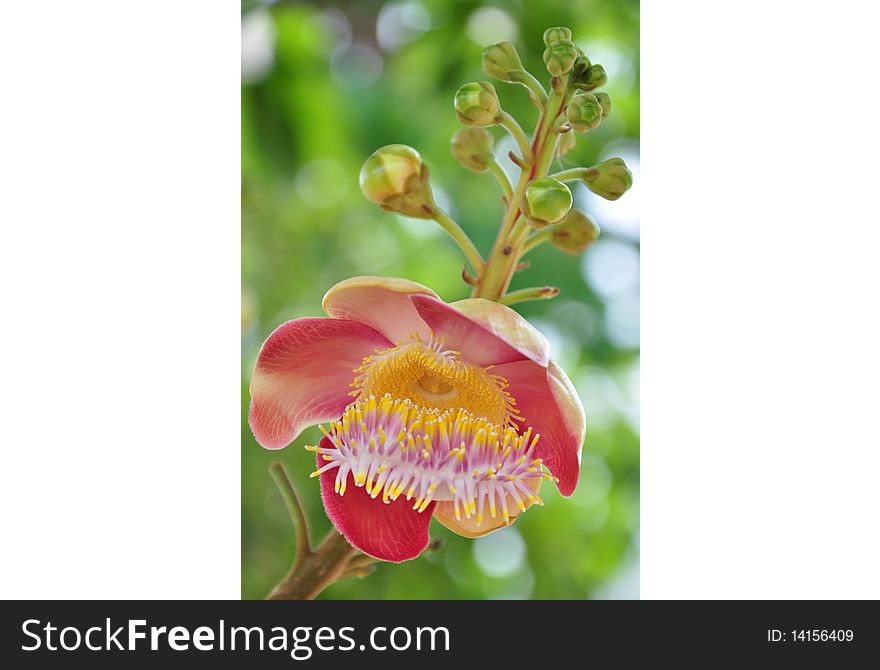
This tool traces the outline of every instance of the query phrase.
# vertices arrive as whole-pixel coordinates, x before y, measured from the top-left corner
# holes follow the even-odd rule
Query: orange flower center
[[[427,343],[416,334],[403,343],[365,358],[362,365],[354,371],[357,375],[351,395],[357,399],[363,399],[373,395],[379,398],[388,393],[395,399],[407,399],[424,408],[441,410],[462,409],[493,424],[501,426],[513,425],[518,418],[514,399],[507,390],[507,380],[488,371],[492,368],[483,368],[461,361],[459,352],[444,349],[445,339],[432,337]]]

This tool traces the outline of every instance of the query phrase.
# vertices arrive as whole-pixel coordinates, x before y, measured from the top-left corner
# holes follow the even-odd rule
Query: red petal
[[[446,348],[460,351],[464,360],[473,364],[480,366],[523,360],[526,356],[503,339],[472,319],[440,300],[422,295],[411,295],[410,299],[417,309],[419,314],[437,336],[446,336]]]
[[[427,547],[429,539],[428,530],[436,502],[431,502],[422,513],[412,510],[413,501],[407,501],[403,496],[387,504],[383,503],[381,495],[374,499],[366,492],[366,486],[356,487],[351,473],[349,473],[345,494],[341,496],[334,491],[336,468],[320,474],[322,498],[325,510],[338,531],[356,548],[364,553],[384,561],[399,562],[416,558]],[[322,448],[333,449],[332,444],[325,437],[321,443]],[[327,464],[318,456],[318,467]]]
[[[337,419],[352,398],[348,394],[355,375],[354,369],[360,366],[364,357],[371,355],[375,350],[391,347],[391,343],[370,327],[354,321],[324,318],[302,318],[284,323],[271,334],[261,348],[250,385],[251,400],[249,423],[257,441],[268,449],[282,448],[295,439],[304,428],[325,421]]]
[[[541,435],[535,452],[553,475],[559,479],[557,486],[562,495],[570,496],[576,488],[580,471],[580,456],[585,433],[585,422],[582,405],[565,373],[552,360],[546,369],[530,361],[521,361],[497,366],[492,372],[507,379],[511,396],[516,399],[516,406],[524,420],[523,427],[531,426],[534,432]]]

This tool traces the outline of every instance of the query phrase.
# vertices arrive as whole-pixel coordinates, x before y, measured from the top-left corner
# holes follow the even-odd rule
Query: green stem
[[[532,158],[532,150],[527,135],[517,121],[507,112],[502,112],[501,115],[500,125],[506,128],[511,135],[516,141],[520,151],[522,159],[527,162],[531,162]]]
[[[520,302],[538,300],[551,299],[555,297],[560,293],[560,289],[556,287],[545,286],[543,287],[533,287],[510,292],[501,297],[498,302],[509,306]]]
[[[520,257],[524,256],[539,245],[552,239],[554,233],[553,228],[549,227],[546,229],[528,237],[520,252]]]
[[[508,203],[510,202],[513,191],[510,181],[503,169],[493,157],[488,161],[487,166],[488,170],[493,174],[499,184]]]
[[[441,208],[434,206],[432,219],[437,222],[453,239],[457,243],[478,276],[482,275],[485,266],[485,262],[477,248],[462,228],[446,213]]]
[[[297,569],[300,563],[312,554],[310,543],[310,530],[303,506],[284,466],[280,461],[273,461],[269,468],[270,474],[276,485],[284,501],[293,524],[296,537],[296,551],[293,569]]]
[[[283,464],[279,461],[274,461],[269,468],[270,474],[283,498],[288,509],[295,530],[297,546],[295,559],[289,572],[273,589],[266,598],[273,600],[313,600],[318,594],[344,574],[351,560],[358,552],[335,529],[331,529],[317,549],[312,549],[310,543],[310,532],[305,512],[294,486]]]
[[[531,160],[528,169],[522,169],[519,180],[510,200],[483,275],[475,286],[471,296],[497,301],[505,295],[516,268],[529,228],[521,212],[521,202],[529,182],[544,175],[556,149],[558,135],[552,131],[553,125],[564,109],[569,95],[567,88],[567,78],[563,77],[557,81],[537,124],[531,145]]]
[[[583,179],[586,175],[589,169],[585,167],[577,167],[560,171],[549,176],[559,181],[574,181]]]
[[[545,90],[539,80],[530,73],[524,70],[523,69],[521,83],[529,89],[533,95],[533,100],[540,111],[546,105],[548,98]]]

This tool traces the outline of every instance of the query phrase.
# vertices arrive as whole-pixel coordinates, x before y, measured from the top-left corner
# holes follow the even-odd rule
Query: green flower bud
[[[451,146],[452,154],[459,163],[472,171],[479,172],[486,170],[488,164],[493,158],[494,139],[491,133],[484,128],[467,127],[458,129],[453,135]]]
[[[385,210],[417,218],[432,218],[434,210],[434,202],[428,178],[428,169],[418,152],[409,146],[398,144],[391,144],[378,149],[366,160],[361,169],[359,179],[361,189],[365,196]]]
[[[552,27],[545,30],[543,37],[545,45],[549,47],[553,43],[560,40],[570,40],[572,35],[571,30],[565,27]]]
[[[563,220],[570,210],[572,205],[572,195],[570,189],[564,183],[549,177],[533,180],[527,187],[523,204],[523,210],[533,228],[539,229]]]
[[[515,82],[521,81],[524,70],[521,60],[514,46],[509,42],[505,41],[488,47],[483,51],[482,62],[482,69],[488,75],[500,80]]]
[[[572,42],[566,39],[553,42],[546,48],[543,55],[543,59],[549,73],[554,76],[559,76],[568,73],[572,68],[578,57],[576,48]]]
[[[595,88],[598,88],[608,83],[608,76],[605,72],[605,68],[600,65],[591,65],[588,70],[584,73],[584,91],[591,91]]]
[[[610,97],[606,92],[600,92],[595,94],[596,97],[602,109],[602,120],[606,119],[611,114],[612,110],[612,101]]]
[[[573,83],[577,83],[583,80],[584,75],[592,65],[589,59],[583,52],[578,49],[579,54],[572,68],[571,75]]]
[[[494,86],[488,82],[474,82],[463,85],[455,94],[454,104],[458,119],[463,124],[483,127],[494,125],[499,122],[501,113],[500,104]]]
[[[551,243],[558,249],[570,255],[580,254],[598,238],[600,231],[598,226],[594,219],[580,210],[572,209],[564,221],[553,228]]]
[[[612,158],[588,169],[584,179],[586,186],[593,192],[609,200],[616,200],[632,186],[632,175],[621,158]]]
[[[558,153],[560,157],[565,155],[576,146],[576,133],[572,131],[561,134],[559,138]]]
[[[603,118],[603,110],[596,96],[589,92],[578,91],[573,98],[571,103],[566,107],[566,115],[569,122],[573,129],[578,132],[586,132],[598,126],[601,122]]]

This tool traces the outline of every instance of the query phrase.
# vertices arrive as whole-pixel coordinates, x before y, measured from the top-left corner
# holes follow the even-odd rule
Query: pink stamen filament
[[[340,495],[344,495],[350,472],[356,486],[366,488],[372,498],[382,497],[383,502],[390,503],[402,495],[408,500],[414,500],[413,509],[423,512],[431,501],[453,501],[456,518],[476,516],[478,526],[487,507],[492,518],[500,512],[506,522],[509,518],[508,497],[524,512],[527,503],[544,504],[528,483],[532,480],[551,477],[533,455],[539,436],[528,429],[521,435],[512,427],[493,424],[462,409],[445,411],[420,407],[408,399],[395,399],[388,393],[378,399],[372,395],[349,405],[341,418],[322,431],[332,444],[332,448],[310,446],[306,448],[319,454],[325,462],[312,476],[337,469],[334,489]]]

